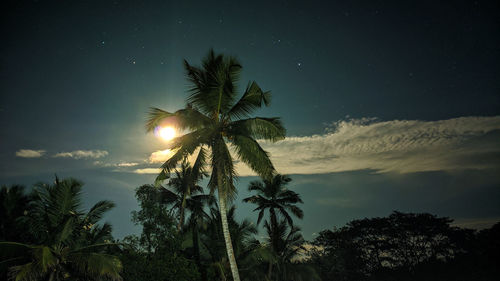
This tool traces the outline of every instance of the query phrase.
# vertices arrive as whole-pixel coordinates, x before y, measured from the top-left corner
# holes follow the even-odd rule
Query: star
[[[301,67],[302,63],[300,62],[298,62],[297,65],[299,67]]]

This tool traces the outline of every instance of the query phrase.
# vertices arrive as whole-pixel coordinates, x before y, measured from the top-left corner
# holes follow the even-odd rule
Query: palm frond
[[[193,108],[188,106],[184,109],[181,109],[173,113],[168,112],[158,108],[151,108],[148,114],[148,118],[146,122],[146,131],[149,132],[153,131],[156,127],[160,125],[163,120],[167,118],[173,118],[173,122],[178,129],[185,130],[183,129],[196,130],[207,126],[213,121],[207,117],[203,114]]]
[[[232,144],[234,145],[237,154],[240,159],[249,166],[254,171],[263,178],[271,178],[275,170],[267,152],[262,149],[258,142],[251,138],[241,135],[239,135],[234,137]]]
[[[101,219],[102,219],[103,214],[115,207],[115,204],[111,201],[107,200],[103,200],[98,202],[93,206],[91,208],[86,215],[84,219],[84,221],[90,223],[90,224],[94,224]]]
[[[263,92],[256,82],[252,80],[252,82],[248,84],[245,91],[243,95],[237,103],[231,108],[227,114],[230,119],[235,119],[244,117],[248,116],[263,105],[268,106],[271,100],[271,92]]]
[[[200,146],[206,143],[209,138],[211,134],[211,130],[207,129],[199,129],[199,130],[189,133],[174,139],[173,142],[172,148],[175,152],[174,155],[164,162],[165,163],[161,166],[162,170],[155,180],[155,185],[159,185],[164,180],[168,178],[172,170],[176,167],[179,162],[189,155],[190,155]]]
[[[112,255],[99,253],[94,253],[80,252],[78,253],[73,253],[68,257],[71,261],[71,263],[76,270],[84,274],[99,278],[108,278],[112,280],[122,280],[120,273],[122,269],[122,265],[120,260],[116,256]]]
[[[286,131],[280,119],[281,118],[270,118],[257,117],[231,122],[228,130],[230,136],[242,135],[256,139],[261,139],[268,140],[274,142],[285,139]]]

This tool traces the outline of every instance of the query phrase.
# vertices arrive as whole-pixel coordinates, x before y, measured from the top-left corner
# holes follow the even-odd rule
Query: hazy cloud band
[[[465,169],[486,169],[500,166],[500,116],[492,117],[464,117],[435,121],[397,120],[380,122],[372,118],[354,119],[336,122],[327,130],[325,134],[300,137],[288,137],[284,140],[274,144],[260,141],[264,149],[270,153],[273,162],[278,172],[288,174],[319,174],[368,169],[374,170],[380,173],[389,172],[403,173]],[[238,163],[238,173],[243,176],[255,174],[243,163]]]

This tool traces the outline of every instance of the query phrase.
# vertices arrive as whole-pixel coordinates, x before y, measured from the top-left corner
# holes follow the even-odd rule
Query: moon
[[[163,127],[159,129],[158,134],[163,140],[169,141],[176,137],[176,130],[172,127]]]

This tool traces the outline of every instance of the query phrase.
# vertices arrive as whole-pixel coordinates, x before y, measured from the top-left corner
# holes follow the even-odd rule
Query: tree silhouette
[[[217,191],[221,216],[221,220],[227,253],[234,281],[240,280],[231,240],[226,214],[227,210],[226,203],[234,197],[236,189],[233,182],[236,175],[233,159],[228,146],[228,142],[234,150],[237,157],[263,178],[271,178],[275,170],[266,151],[264,151],[256,140],[259,138],[272,141],[277,141],[285,138],[285,130],[279,118],[264,118],[260,117],[241,119],[248,116],[263,105],[268,105],[270,101],[270,93],[262,91],[260,87],[254,82],[249,83],[241,98],[237,100],[236,86],[241,70],[241,66],[235,57],[216,56],[212,49],[202,63],[202,68],[192,66],[186,60],[184,64],[188,79],[191,84],[187,107],[172,113],[156,108],[151,110],[146,126],[147,131],[152,131],[166,118],[172,118],[180,129],[187,129],[191,131],[174,139],[170,148],[175,153],[162,166],[162,170],[157,178],[157,182],[164,180],[182,159],[193,153],[199,148],[208,147],[210,152],[210,162],[211,174],[209,185],[211,192]]]

